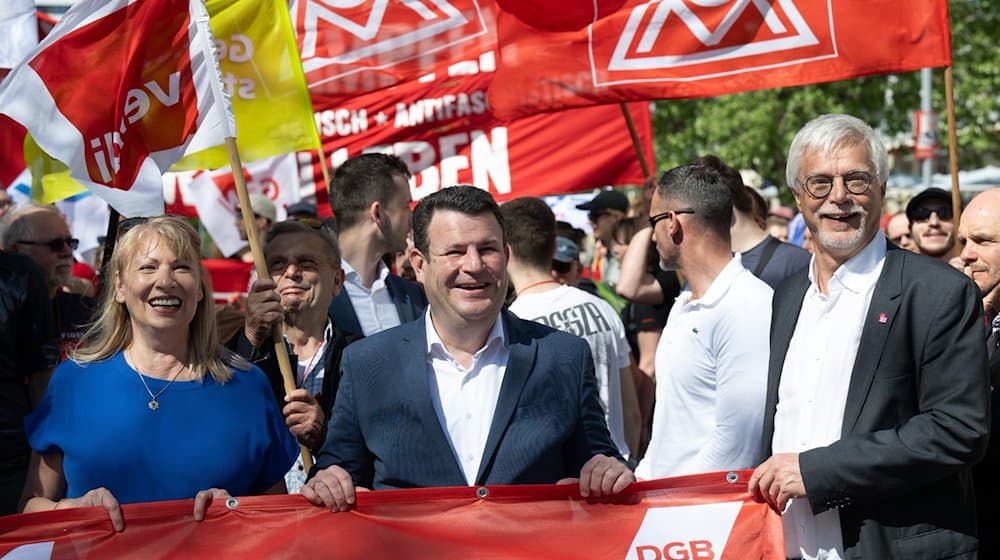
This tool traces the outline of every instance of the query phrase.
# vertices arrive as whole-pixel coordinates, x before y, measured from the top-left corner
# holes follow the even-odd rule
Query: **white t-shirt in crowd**
[[[539,322],[551,327],[584,338],[590,347],[595,368],[599,396],[604,410],[612,441],[623,457],[628,458],[629,449],[625,439],[620,374],[621,369],[630,367],[630,348],[621,318],[606,301],[574,287],[561,286],[556,289],[518,296],[509,308],[511,312],[523,319]]]

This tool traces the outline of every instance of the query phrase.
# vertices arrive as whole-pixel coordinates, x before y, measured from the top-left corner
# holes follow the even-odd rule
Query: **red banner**
[[[424,0],[357,2],[332,2],[325,0],[292,0],[290,7],[299,40],[299,49],[311,93],[318,103],[328,104],[335,98],[346,98],[416,79],[443,69],[457,62],[474,59],[482,53],[494,50],[496,45],[496,8],[493,0]]]
[[[528,22],[504,11],[497,20],[500,57],[495,78],[489,90],[491,107],[498,117],[505,118],[595,104],[644,99],[708,97],[753,90],[833,81],[873,74],[909,71],[919,68],[945,66],[951,63],[949,26],[946,0],[915,0],[902,4],[893,0],[831,0],[827,2],[799,0],[730,0],[699,2],[684,0],[628,0],[622,8],[602,18],[591,17],[590,25],[575,31],[543,31],[567,27],[561,16],[554,15],[551,21],[539,21],[540,14],[518,5],[532,5],[531,0],[509,1]],[[577,6],[580,2],[562,0],[545,3],[545,14],[565,14],[561,6]],[[598,9],[608,1],[595,3]]]
[[[592,107],[553,115],[542,115],[510,121],[497,121],[490,112],[486,91],[493,73],[484,71],[469,75],[442,78],[427,82],[415,81],[344,101],[341,105],[315,106],[321,138],[333,168],[351,157],[367,151],[394,153],[403,159],[414,174],[410,189],[415,200],[453,184],[471,184],[489,191],[500,201],[520,196],[537,196],[586,190],[606,185],[642,184],[644,176],[623,115],[619,106]],[[654,169],[652,161],[652,132],[648,102],[628,104],[649,168]],[[328,212],[325,189],[317,189],[317,203],[321,211]],[[312,180],[323,182],[318,160],[314,162]]]
[[[579,498],[576,486],[509,486],[421,489],[359,493],[356,509],[340,514],[310,505],[300,496],[266,496],[242,498],[231,508],[215,502],[202,522],[192,521],[192,500],[124,505],[125,531],[115,534],[104,509],[86,508],[0,517],[0,558],[71,559],[132,557],[153,558],[336,558],[340,559],[423,558],[440,560],[478,558],[529,559],[715,560],[784,559],[781,518],[764,504],[754,503],[745,490],[750,471],[729,473],[712,473],[637,483],[612,503],[589,503]]]

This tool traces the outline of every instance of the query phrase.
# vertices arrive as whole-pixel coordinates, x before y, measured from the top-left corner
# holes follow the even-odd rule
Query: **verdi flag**
[[[227,99],[221,89],[206,12],[200,0],[84,0],[74,5],[20,66],[14,69],[0,87],[0,114],[25,127],[43,151],[68,165],[71,176],[126,216],[163,214],[162,173],[184,155],[223,143],[225,137],[236,135]]]
[[[293,152],[320,149],[320,142],[287,4],[282,0],[207,0],[206,4],[216,45],[223,85],[230,97],[236,122],[240,132],[238,143],[241,161],[253,161]],[[221,146],[187,156],[175,164],[172,170],[215,169],[230,165],[225,147]]]
[[[950,35],[946,0],[913,0],[904,4],[894,0],[729,0],[698,2],[673,0],[594,0],[589,22],[582,26],[579,2],[564,0],[541,2],[529,0],[502,0],[498,22],[499,62],[489,93],[491,109],[498,118],[511,118],[536,113],[597,104],[632,100],[707,97],[753,90],[842,80],[860,76],[950,65]]]

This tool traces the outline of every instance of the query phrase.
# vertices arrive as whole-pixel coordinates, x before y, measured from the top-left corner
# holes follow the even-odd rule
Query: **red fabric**
[[[332,160],[332,167],[364,151],[385,151],[402,157],[414,175],[411,191],[415,200],[453,184],[470,184],[489,190],[499,202],[519,196],[536,196],[587,190],[606,185],[641,184],[645,178],[619,106],[596,107],[500,122],[490,114],[485,92],[493,75],[490,71],[471,75],[425,82],[412,82],[331,105],[314,104],[325,154]],[[655,168],[652,162],[652,130],[648,103],[635,103],[628,106],[650,168]],[[313,181],[322,184],[322,175],[317,158],[313,166]],[[325,196],[316,202],[319,208],[326,206]]]
[[[219,303],[226,303],[234,301],[240,295],[245,295],[249,285],[249,281],[253,267],[253,263],[244,262],[234,259],[203,259],[202,262],[209,274],[214,295],[214,302]]]
[[[359,493],[355,510],[338,514],[309,504],[300,496],[267,496],[242,498],[234,511],[217,502],[212,504],[203,522],[191,519],[192,500],[124,505],[125,531],[115,534],[105,511],[98,508],[68,509],[0,518],[0,556],[31,543],[52,547],[48,559],[136,557],[149,558],[317,558],[359,559],[392,558],[463,559],[571,559],[710,560],[783,559],[784,555],[780,517],[763,504],[754,503],[745,490],[750,471],[739,471],[733,482],[727,482],[725,472],[640,482],[610,503],[589,503],[579,498],[576,486],[509,486],[420,489]]]
[[[951,61],[949,27],[946,0],[914,0],[903,5],[893,0],[834,0],[827,2],[796,0],[770,0],[766,19],[755,2],[709,2],[628,0],[621,9],[575,32],[547,32],[523,23],[513,14],[501,12],[497,22],[500,57],[496,76],[490,88],[490,105],[499,119],[595,104],[644,99],[708,97],[746,91],[849,79],[860,76],[950,65]],[[558,14],[579,4],[574,0],[546,1],[547,13]]]

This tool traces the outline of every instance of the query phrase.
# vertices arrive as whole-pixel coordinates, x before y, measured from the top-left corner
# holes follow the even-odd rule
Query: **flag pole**
[[[625,101],[619,104],[628,128],[644,177],[650,177],[650,172],[649,167],[643,151],[639,137],[633,119]]]
[[[325,152],[322,146],[316,150],[317,151],[325,184],[325,189],[329,192],[332,182],[331,176],[332,174],[325,156]]]
[[[258,278],[269,278],[269,273],[266,267],[246,184],[241,160],[236,140],[236,130],[235,121],[230,100],[222,86],[221,74],[207,11],[202,0],[191,0],[189,5],[194,7],[199,34],[210,40],[202,40],[201,45],[206,59],[212,66],[209,76],[212,84],[211,90],[214,97],[213,108],[224,113],[221,119],[225,127],[224,140],[238,195],[242,218],[247,235],[256,273]],[[281,323],[278,323],[272,331],[275,354],[277,358],[285,392],[287,394],[295,390],[296,386],[282,332]],[[309,471],[313,464],[311,453],[307,447],[300,444],[301,457],[305,471]]]
[[[954,229],[958,231],[961,211],[961,198],[958,171],[957,140],[953,87],[953,71],[952,66],[947,66],[944,71],[945,81],[946,105],[949,148],[949,160],[952,189],[952,201]]]

